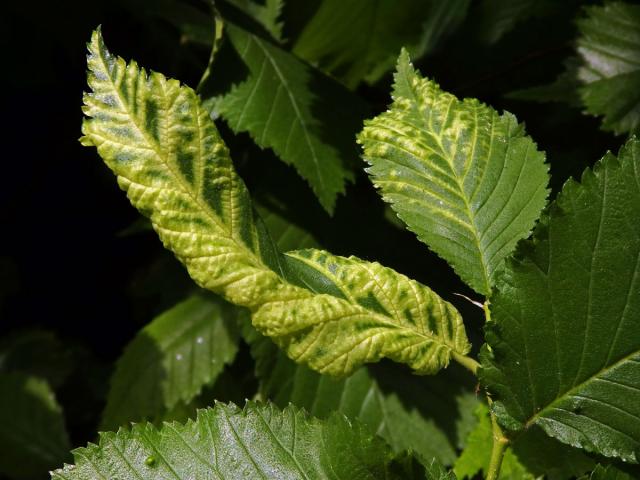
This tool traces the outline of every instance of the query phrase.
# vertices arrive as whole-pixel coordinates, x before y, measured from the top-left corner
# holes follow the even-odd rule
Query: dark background
[[[182,43],[179,31],[153,14],[153,2],[100,0],[83,2],[6,2],[0,22],[3,72],[2,181],[0,193],[0,337],[9,338],[18,331],[37,327],[54,331],[69,347],[81,350],[83,363],[74,393],[60,394],[75,445],[91,439],[111,365],[134,334],[159,311],[176,301],[190,285],[176,261],[164,251],[153,233],[122,234],[139,218],[94,150],[81,147],[77,140],[80,135],[82,93],[85,88],[85,45],[93,29],[101,23],[109,49],[128,59],[135,58],[142,65],[196,85],[209,53]],[[503,94],[516,89],[552,81],[562,70],[562,62],[571,52],[575,29],[572,22],[579,2],[567,2],[552,18],[534,18],[518,26],[495,45],[485,46],[474,40],[473,16],[432,55],[417,63],[424,73],[458,96],[477,97],[499,109],[507,109],[526,122],[528,132],[547,153],[552,172],[554,193],[569,176],[578,174],[610,149],[616,151],[623,140],[599,131],[599,121],[563,104],[539,104],[507,100]],[[246,136],[233,137],[224,125],[219,125],[250,188],[257,196],[276,188],[282,201],[293,205],[290,215],[312,231],[332,252],[375,259],[423,281],[457,305],[473,323],[476,309],[450,292],[470,293],[445,265],[411,235],[385,220],[384,206],[363,173],[339,201],[334,219],[324,214],[303,181],[270,154],[253,147]],[[358,90],[371,103],[374,113],[384,109],[389,98],[390,75],[377,85]],[[314,10],[304,0],[289,0],[285,14],[297,15],[305,3],[303,17]]]

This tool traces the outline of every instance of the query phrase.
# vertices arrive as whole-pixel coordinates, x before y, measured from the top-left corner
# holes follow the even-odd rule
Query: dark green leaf
[[[194,295],[158,316],[138,334],[128,346],[119,361],[112,379],[106,407],[103,415],[102,430],[114,430],[135,421],[159,419],[163,413],[176,407],[180,402],[187,403],[200,393],[203,387],[212,384],[227,364],[232,362],[237,352],[239,339],[236,323],[237,308],[212,295],[202,294]]]
[[[566,480],[580,475],[591,470],[595,463],[580,451],[559,442],[545,435],[537,426],[522,433],[507,450],[504,456],[500,473],[500,478],[504,480],[514,479],[531,479],[544,477],[550,480]],[[469,435],[466,446],[454,466],[454,470],[459,479],[472,478],[480,471],[488,472],[493,441],[492,429],[487,406],[483,404],[478,406],[476,413],[479,420],[475,428]]]
[[[454,472],[459,479],[472,478],[481,471],[486,475],[489,466],[493,442],[493,437],[491,423],[489,416],[489,411],[486,405],[480,404],[476,411],[478,422],[475,428],[470,434],[465,448],[456,462],[454,468]],[[499,478],[502,480],[533,480],[534,476],[519,462],[517,458],[509,448],[505,454],[501,466]]]
[[[263,397],[283,407],[291,403],[306,410],[316,417],[325,418],[336,411],[362,423],[373,433],[385,439],[395,452],[412,451],[424,464],[434,459],[446,465],[451,465],[456,457],[456,449],[466,438],[467,431],[473,420],[470,416],[477,401],[470,387],[464,385],[470,377],[467,371],[448,370],[437,376],[426,379],[416,377],[391,366],[370,370],[363,367],[349,377],[339,380],[319,374],[289,359],[267,338],[260,335],[250,327],[245,326],[245,336],[251,344],[251,352],[256,361],[256,373],[260,381],[260,392]]]
[[[0,344],[0,373],[18,372],[44,379],[55,389],[62,385],[73,370],[73,359],[71,353],[54,333],[42,330],[32,330],[22,332],[5,338]]]
[[[279,42],[283,41],[282,33],[283,27],[283,23],[280,19],[281,12],[284,0],[266,0],[262,1],[256,0],[226,0],[255,19],[270,33],[273,38]]]
[[[621,149],[618,158],[609,153],[591,170],[584,172],[581,183],[569,181],[551,208],[548,218],[537,231],[534,241],[526,244],[518,256],[508,263],[491,306],[493,321],[487,325],[487,340],[491,350],[485,348],[481,378],[495,397],[494,409],[501,423],[510,430],[520,430],[538,424],[550,435],[568,444],[633,462],[640,461],[640,324],[637,320],[640,316],[640,224],[637,220],[640,209],[640,142],[634,139]]]
[[[130,431],[122,429],[115,433],[102,433],[98,444],[74,450],[75,464],[53,472],[52,480],[74,480],[104,478],[124,480],[133,479],[137,480],[167,478],[194,479],[276,479],[323,478],[355,480],[396,478],[389,472],[394,455],[383,442],[372,437],[359,425],[350,423],[343,417],[336,415],[325,421],[317,420],[292,406],[280,411],[272,405],[249,403],[241,410],[233,405],[218,404],[213,408],[200,411],[196,420],[185,424],[167,423],[159,430],[151,424],[136,424]]]
[[[70,447],[61,410],[49,385],[43,380],[34,377],[16,373],[1,373],[0,381],[0,472],[18,479],[42,476],[49,470],[59,465],[70,457],[68,452]]]
[[[416,57],[433,49],[440,37],[459,23],[466,13],[470,0],[452,0],[445,2],[434,0],[354,0],[347,2],[340,0],[324,0],[315,15],[298,38],[293,49],[294,53],[341,79],[350,87],[355,87],[362,79],[372,84],[393,67],[398,51],[405,45]]]
[[[236,132],[247,131],[260,147],[273,149],[284,162],[294,166],[300,175],[307,180],[327,212],[333,212],[337,195],[344,192],[345,182],[354,179],[348,164],[356,161],[357,151],[352,142],[366,110],[362,101],[335,82],[316,71],[288,52],[232,24],[225,24],[232,44],[248,69],[248,77],[225,94],[214,106]]]
[[[589,477],[589,480],[633,480],[634,477],[622,471],[613,465],[609,465],[605,466],[601,465],[597,465]]]
[[[260,205],[256,205],[256,209],[264,222],[278,250],[282,252],[308,248],[315,248],[320,245],[311,234],[295,224],[288,220],[282,215],[278,213],[273,209],[264,207]]]
[[[588,112],[594,115],[603,116],[603,129],[612,131],[618,134],[626,132],[637,132],[640,126],[640,6],[619,2],[607,2],[602,6],[587,7],[585,17],[580,19],[578,23],[581,35],[578,39],[578,52],[583,62],[579,75],[585,86],[581,89],[582,98]]]
[[[482,0],[479,4],[478,12],[476,12],[474,17],[476,26],[478,29],[480,39],[489,44],[497,43],[503,36],[514,28],[519,23],[535,15],[543,15],[549,13],[557,3],[552,0]]]

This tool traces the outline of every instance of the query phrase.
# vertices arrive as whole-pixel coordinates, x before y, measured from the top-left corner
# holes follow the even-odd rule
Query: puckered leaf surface
[[[550,435],[568,444],[633,462],[640,460],[640,268],[640,224],[637,220],[640,210],[640,142],[634,139],[621,149],[618,158],[609,153],[592,169],[585,172],[580,183],[569,181],[552,206],[548,217],[538,230],[534,242],[526,244],[520,256],[508,263],[491,307],[493,320],[487,327],[487,340],[492,352],[485,350],[481,378],[495,398],[495,411],[501,423],[512,431],[538,424]]]
[[[452,356],[467,354],[469,346],[459,312],[428,288],[388,268],[353,258],[336,257],[320,251],[303,251],[284,257],[277,252],[263,224],[253,211],[246,187],[234,170],[228,152],[211,120],[193,90],[157,73],[148,75],[133,62],[128,65],[107,51],[97,31],[89,45],[89,83],[93,92],[85,95],[84,144],[96,146],[100,155],[114,172],[133,205],[148,216],[163,242],[186,266],[193,279],[201,286],[219,294],[229,301],[253,310],[253,324],[281,345],[292,358],[328,374],[347,375],[365,362],[373,362],[385,357],[406,363],[419,373],[433,373],[446,366]]]
[[[375,262],[368,262],[352,257],[347,258],[332,255],[324,251],[310,249],[287,253],[289,269],[293,271],[297,282],[320,294],[267,303],[258,309],[252,319],[255,326],[282,346],[294,360],[308,364],[322,373],[335,374],[350,373],[364,362],[375,362],[384,357],[407,364],[417,372],[424,374],[435,373],[448,364],[451,356],[470,349],[460,314],[452,305],[444,301],[427,287]]]
[[[4,474],[16,479],[37,477],[69,458],[69,440],[65,427],[61,409],[56,400],[53,392],[45,380],[18,373],[0,373],[0,452],[0,474]]]
[[[582,62],[578,75],[581,81],[586,84],[581,90],[582,99],[588,112],[594,115],[603,116],[603,129],[619,133],[630,132],[635,133],[640,130],[640,6],[622,2],[607,2],[602,6],[593,6],[586,8],[586,16],[577,21],[580,33],[577,50]]]
[[[188,402],[201,392],[204,386],[212,384],[227,364],[232,362],[237,352],[239,337],[236,324],[235,307],[212,295],[196,294],[159,315],[137,334],[117,363],[102,420],[102,429],[109,430],[143,420],[154,420],[181,402]]]
[[[345,182],[354,179],[349,164],[357,158],[357,152],[353,146],[353,138],[367,109],[360,100],[336,82],[326,77],[286,51],[228,22],[226,29],[233,46],[248,69],[248,75],[245,80],[235,86],[216,103],[216,107],[235,132],[247,131],[259,146],[272,148],[284,162],[293,165],[301,176],[307,180],[323,206],[329,213],[333,212],[337,195],[344,192]]]
[[[52,480],[75,480],[103,478],[134,479],[221,479],[317,479],[326,478],[352,480],[398,478],[390,472],[393,454],[381,440],[373,438],[362,426],[350,423],[343,417],[336,415],[325,421],[318,420],[292,406],[280,411],[272,405],[248,403],[242,410],[233,405],[218,404],[213,408],[199,411],[197,419],[184,424],[166,423],[159,429],[150,424],[137,424],[130,431],[122,429],[115,433],[102,433],[98,444],[74,450],[75,463],[53,472]]]
[[[399,58],[390,110],[367,122],[359,138],[373,183],[381,190],[383,196],[412,231],[435,252],[449,262],[463,280],[479,293],[488,295],[494,283],[495,271],[520,239],[528,236],[546,202],[548,177],[543,155],[510,113],[501,114],[474,99],[459,100],[454,96],[441,90],[434,82],[421,77],[411,64],[407,53],[403,52]]]
[[[260,382],[259,395],[283,407],[291,403],[320,418],[325,418],[336,411],[362,423],[373,433],[382,437],[396,453],[410,451],[425,463],[435,459],[445,465],[451,465],[455,459],[457,447],[463,443],[474,421],[473,412],[477,400],[473,392],[473,385],[469,385],[470,375],[459,367],[429,378],[417,377],[392,365],[374,369],[361,368],[346,379],[338,379],[321,375],[289,359],[268,339],[247,325],[243,334],[251,346],[251,353],[256,362],[256,374]]]

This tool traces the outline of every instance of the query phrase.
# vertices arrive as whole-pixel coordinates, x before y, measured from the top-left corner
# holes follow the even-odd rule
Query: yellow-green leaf
[[[507,112],[502,114],[474,99],[460,100],[439,88],[435,82],[421,77],[411,64],[407,52],[403,51],[398,61],[391,109],[368,122],[358,138],[364,149],[364,158],[371,166],[367,170],[375,185],[410,229],[435,252],[447,261],[464,281],[480,294],[490,295],[496,270],[520,239],[528,236],[546,202],[548,177],[544,157],[513,115]]]
[[[446,366],[450,359],[467,353],[470,349],[459,312],[428,288],[376,263],[365,262],[352,257],[348,259],[313,250],[282,256],[277,250],[252,206],[246,187],[234,170],[226,147],[194,91],[157,73],[148,75],[133,62],[128,64],[107,52],[100,34],[96,31],[89,46],[89,84],[93,92],[85,96],[84,144],[95,146],[135,206],[148,216],[164,244],[184,263],[193,279],[201,286],[219,294],[232,303],[251,309],[255,326],[282,346],[290,357],[328,374],[347,375],[365,362],[373,362],[385,357],[407,364],[419,373],[433,373]]]
[[[452,305],[444,301],[427,287],[378,263],[367,262],[354,257],[346,258],[332,255],[324,251],[311,249],[288,253],[289,264],[294,266],[296,275],[307,287],[319,292],[330,291],[331,295],[321,294],[270,302],[258,309],[253,318],[254,326],[275,339],[296,361],[307,363],[322,373],[342,375],[353,371],[364,362],[375,362],[384,357],[407,364],[419,373],[432,374],[446,366],[454,352],[463,355],[470,349],[460,314]]]

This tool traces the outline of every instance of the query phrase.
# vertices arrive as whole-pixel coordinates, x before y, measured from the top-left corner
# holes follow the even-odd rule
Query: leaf
[[[310,417],[293,406],[280,410],[271,405],[263,405],[249,402],[242,410],[235,406],[218,403],[214,408],[199,411],[197,419],[184,424],[167,423],[159,430],[151,424],[134,425],[130,432],[122,429],[115,433],[101,433],[99,444],[74,450],[75,465],[69,465],[52,473],[52,480],[70,480],[93,479],[98,477],[123,479],[190,478],[234,479],[238,478],[324,478],[356,480],[394,478],[389,471],[393,456],[383,442],[371,437],[361,426],[347,422],[344,418],[336,415],[325,421]]]
[[[640,225],[636,220],[640,209],[640,143],[634,138],[621,149],[617,159],[609,153],[591,170],[584,171],[581,184],[570,180],[551,207],[548,219],[537,230],[534,241],[526,244],[518,257],[508,263],[491,307],[493,321],[487,325],[486,336],[490,349],[484,349],[480,378],[493,394],[496,415],[505,428],[518,431],[538,424],[549,435],[571,445],[637,463],[640,450],[640,324],[636,321],[640,314]]]
[[[85,95],[84,145],[97,145],[98,152],[118,177],[119,185],[126,190],[132,204],[148,216],[164,244],[183,262],[198,285],[219,294],[232,303],[252,309],[254,326],[274,339],[295,361],[308,363],[314,369],[333,375],[348,375],[365,362],[374,362],[387,357],[407,364],[419,373],[434,373],[448,364],[449,360],[466,354],[470,348],[459,313],[428,288],[388,268],[354,258],[336,257],[320,251],[304,251],[283,256],[277,252],[262,223],[253,212],[246,187],[234,171],[228,152],[215,127],[192,90],[155,72],[148,76],[133,62],[127,65],[107,52],[99,32],[95,32],[89,47],[89,83],[94,93]]]
[[[413,57],[419,58],[425,55],[429,54],[437,48],[443,38],[455,31],[463,21],[467,15],[471,3],[470,0],[451,0],[447,2],[443,2],[435,0],[427,1],[426,9],[426,13],[423,13],[425,19],[422,27],[422,31],[420,39],[417,44],[405,46]],[[396,49],[392,58],[392,62],[388,68],[392,68],[395,61]]]
[[[456,462],[454,466],[454,471],[458,479],[472,478],[481,471],[486,475],[489,466],[493,441],[493,437],[488,407],[484,404],[479,404],[476,410],[476,414],[478,422],[475,428],[470,434],[465,448]],[[519,461],[510,448],[505,453],[498,478],[505,480],[532,480],[535,478]]]
[[[53,332],[42,330],[27,330],[4,338],[0,345],[0,373],[19,373],[44,379],[55,389],[61,386],[73,371],[73,359],[70,352]]]
[[[293,404],[320,418],[327,418],[334,412],[338,412],[365,425],[371,433],[381,436],[396,453],[411,451],[425,464],[434,459],[445,465],[451,465],[456,457],[456,448],[466,437],[466,417],[476,403],[472,388],[464,388],[465,381],[470,378],[468,372],[449,370],[443,374],[428,379],[418,378],[398,369],[385,368],[371,371],[363,367],[347,378],[339,380],[316,373],[304,366],[295,363],[282,354],[269,339],[260,335],[252,328],[245,326],[244,335],[251,347],[251,353],[256,362],[256,375],[260,381],[259,395],[281,407]],[[381,386],[377,378],[384,380]]]
[[[453,471],[448,471],[440,464],[435,460],[425,467],[426,473],[425,478],[428,480],[457,480],[455,475]]]
[[[40,476],[67,459],[70,446],[61,410],[50,387],[44,380],[18,373],[1,373],[0,378],[0,450],[0,472],[15,478],[31,478]]]
[[[613,465],[597,465],[589,477],[589,480],[631,480],[634,478],[632,476],[622,471]]]
[[[584,8],[584,15],[579,18],[577,23],[580,34],[576,42],[577,55],[567,58],[565,70],[553,83],[512,92],[508,97],[526,100],[543,101],[562,101],[585,108],[585,113],[602,117],[602,129],[618,133],[638,133],[640,125],[640,45],[640,6],[622,2],[606,2],[601,6],[589,6]]]
[[[338,0],[324,0],[314,16],[301,33],[293,48],[294,53],[344,81],[352,89],[363,80],[369,83],[374,83],[393,67],[398,50],[404,46],[409,46],[411,53],[421,55],[433,49],[440,37],[463,18],[469,5],[469,0],[458,0],[446,2],[407,0],[360,0],[345,2]]]
[[[156,420],[180,403],[187,403],[199,394],[204,386],[213,384],[226,365],[232,362],[238,350],[239,337],[235,323],[237,308],[211,295],[195,294],[158,316],[137,334],[117,363],[102,420],[102,430],[114,430],[133,421]]]
[[[261,205],[256,205],[256,208],[265,224],[278,250],[284,252],[292,250],[317,247],[319,245],[313,235],[288,220],[283,216],[271,208],[267,208]]]
[[[193,279],[202,287],[224,295],[232,303],[252,307],[266,301],[265,296],[297,291],[284,285],[281,279],[267,264],[277,267],[278,259],[266,233],[257,227],[246,187],[235,172],[228,151],[208,114],[201,105],[193,90],[154,72],[149,75],[134,62],[127,64],[107,51],[100,32],[96,30],[89,45],[89,82],[92,92],[84,96],[83,144],[96,146],[100,155],[117,176],[119,184],[126,192],[133,205],[149,218],[164,244],[173,251],[186,266]],[[265,292],[260,297],[252,291],[258,288]]]
[[[289,53],[234,25],[226,23],[227,31],[232,44],[249,71],[246,79],[232,88],[216,105],[220,113],[235,132],[248,132],[260,147],[273,149],[284,162],[295,167],[298,172],[310,185],[323,206],[329,213],[333,212],[337,195],[344,192],[345,182],[353,180],[353,175],[348,166],[349,162],[355,162],[357,153],[352,144],[352,140],[366,111],[366,107],[358,97],[352,94],[335,82],[325,77]]]
[[[640,6],[619,2],[607,2],[602,6],[585,7],[586,16],[578,20],[580,35],[577,41],[577,51],[583,62],[578,77],[586,84],[581,90],[581,96],[588,113],[603,117],[602,129],[618,134],[629,132],[638,132],[640,125],[640,51]]]
[[[512,91],[505,95],[506,98],[529,101],[544,102],[563,102],[575,107],[581,107],[581,99],[579,94],[580,80],[577,78],[580,61],[577,57],[569,57],[565,62],[565,71],[561,73],[553,83],[545,85],[541,85]]]
[[[283,23],[280,19],[284,0],[266,0],[262,3],[254,0],[226,0],[249,15],[260,23],[278,43],[283,41]]]
[[[479,3],[479,7],[474,17],[479,33],[480,39],[487,44],[495,44],[507,33],[511,31],[517,24],[534,16],[541,16],[556,13],[558,5],[554,2],[549,0],[484,0]]]
[[[528,430],[518,437],[506,451],[500,472],[500,479],[521,479],[546,478],[550,480],[562,480],[575,478],[591,470],[595,463],[580,451],[563,444],[547,436],[538,427]],[[470,433],[465,447],[453,468],[459,479],[472,478],[480,471],[487,472],[489,465],[493,441],[493,437],[488,407],[484,404],[479,404],[476,410],[477,422],[474,430]]]
[[[371,165],[367,170],[374,184],[410,229],[435,252],[447,261],[464,281],[480,294],[489,295],[495,282],[495,272],[520,239],[527,237],[546,202],[548,176],[544,156],[509,112],[499,115],[496,111],[474,99],[461,100],[441,90],[433,81],[422,78],[411,64],[407,52],[403,51],[399,58],[395,79],[391,109],[366,123],[358,139],[363,147],[365,160]]]
[[[433,374],[445,367],[453,356],[467,354],[470,348],[460,315],[451,304],[444,301],[427,287],[377,263],[366,262],[354,257],[339,257],[320,250],[311,249],[287,253],[289,268],[298,282],[318,294],[311,296],[267,303],[254,313],[252,323],[263,333],[269,336],[297,362],[306,363],[319,372],[338,376],[347,375],[363,363],[375,362],[384,357],[406,364],[420,374]]]
[[[550,437],[540,427],[533,427],[517,438],[511,448],[513,452],[523,466],[538,479],[542,476],[549,480],[562,480],[576,478],[589,471],[594,467],[595,463],[584,451],[570,446]]]

